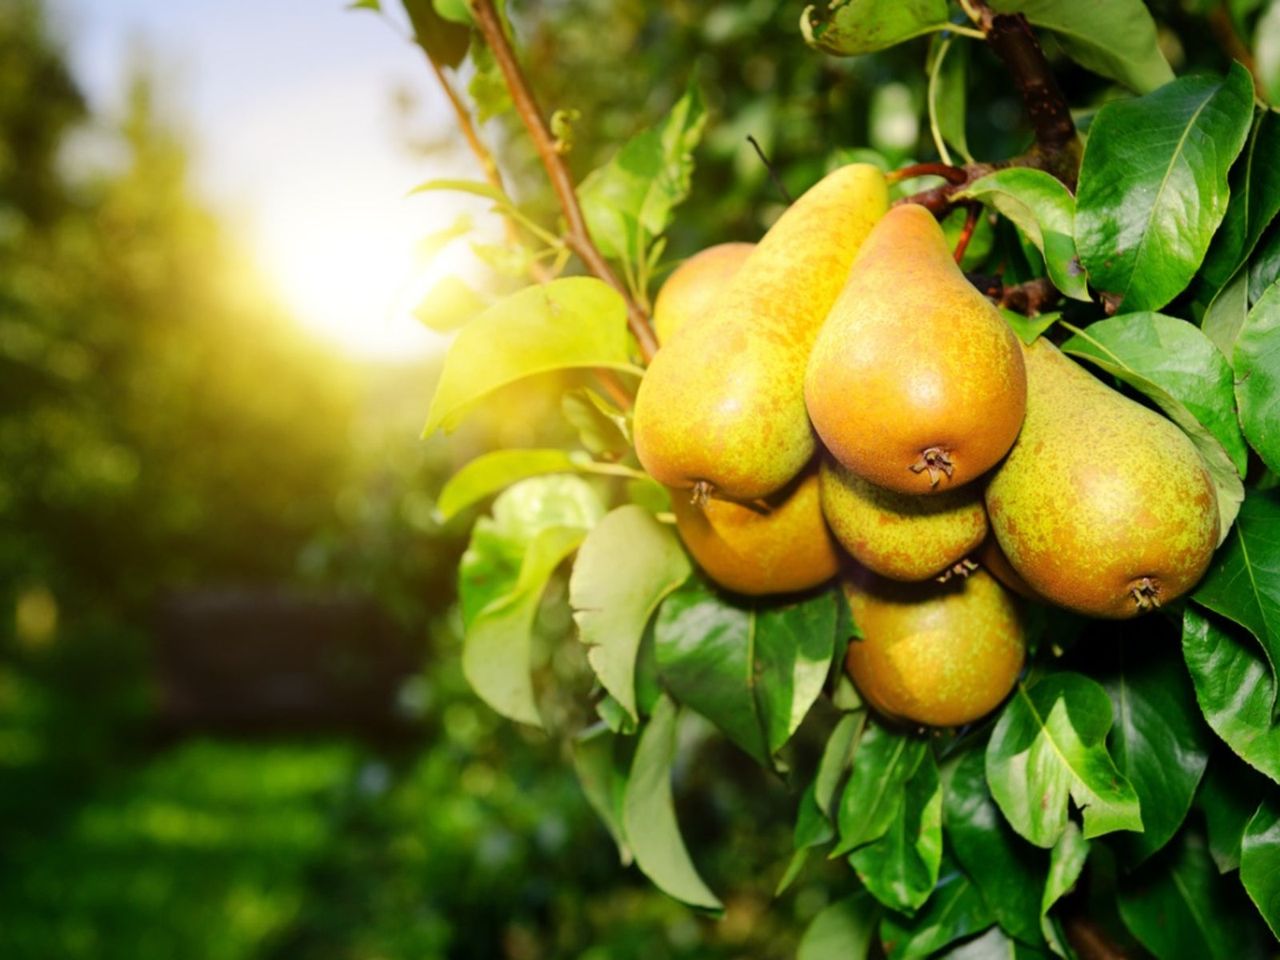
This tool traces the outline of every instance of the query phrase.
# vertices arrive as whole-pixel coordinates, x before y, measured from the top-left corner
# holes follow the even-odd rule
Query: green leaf
[[[574,767],[586,798],[606,827],[617,846],[621,863],[625,866],[631,863],[632,855],[626,839],[623,823],[623,806],[631,757],[625,748],[633,742],[629,739],[616,736],[604,728],[597,727],[573,739],[572,752]]]
[[[889,960],[914,960],[928,956],[956,941],[985,929],[993,923],[992,911],[975,885],[963,872],[948,864],[926,906],[913,918],[888,913],[880,925],[880,936]]]
[[[729,600],[695,578],[666,599],[655,624],[657,662],[664,687],[678,700],[709,719],[731,739],[759,761],[767,764],[798,726],[825,682],[834,647],[836,607],[832,590],[801,601]]]
[[[948,145],[954,147],[965,161],[972,161],[972,156],[967,145],[966,126],[966,80],[968,69],[969,47],[952,36],[939,35],[932,39],[926,69],[928,74],[927,103],[931,130],[936,148],[944,164],[952,162],[947,149]]]
[[[814,801],[827,817],[834,821],[838,814],[838,792],[850,767],[867,722],[867,715],[864,710],[843,715],[833,730],[822,753],[814,783]]]
[[[431,60],[442,66],[457,67],[466,56],[470,35],[469,29],[443,17],[430,0],[403,0],[404,8],[410,20],[415,40],[423,49]],[[378,9],[381,5],[375,1],[363,4],[369,9]]]
[[[414,317],[431,330],[442,333],[451,332],[460,328],[485,309],[486,302],[458,277],[448,276],[439,281],[413,310]]]
[[[1068,56],[1089,70],[1115,80],[1140,93],[1147,93],[1173,80],[1173,73],[1157,42],[1156,25],[1142,0],[991,0],[992,9],[1005,13],[1022,12],[1032,24],[1052,31]]]
[[[1226,214],[1206,254],[1200,273],[1214,290],[1224,287],[1246,262],[1266,228],[1280,210],[1280,165],[1274,161],[1280,154],[1280,113],[1270,110],[1263,110],[1258,113],[1245,147],[1230,176],[1230,198]]]
[[[1257,650],[1255,643],[1227,621],[1215,620],[1188,606],[1183,617],[1183,652],[1196,689],[1197,699],[1208,724],[1241,759],[1273,780],[1280,782],[1280,726],[1271,717],[1276,687],[1268,663]]]
[[[1045,952],[1028,946],[1009,937],[998,927],[992,927],[986,933],[942,954],[937,955],[936,960],[1044,960],[1050,955]]]
[[[1112,724],[1111,704],[1104,688],[1080,674],[1061,672],[1046,676],[1029,689],[1019,684],[996,725],[986,752],[987,779],[993,796],[1012,828],[1032,843],[1047,848],[1057,843],[1067,825],[1068,796],[1083,810],[1085,838],[1090,838],[1117,830],[1142,830],[1139,802],[1131,785],[1119,774],[1105,748],[1105,740]]]
[[[1240,423],[1249,442],[1271,470],[1280,472],[1280,404],[1276,401],[1280,393],[1280,281],[1270,287],[1249,312],[1235,342],[1234,362]]]
[[[471,31],[469,54],[474,73],[467,89],[475,109],[473,119],[482,124],[495,117],[513,110],[513,103],[504,77],[491,49],[478,31]],[[503,27],[510,38],[511,32],[508,21],[503,16]]]
[[[562,411],[567,421],[577,429],[581,443],[593,454],[619,458],[630,450],[629,428],[625,414],[614,405],[589,388],[582,388],[565,394],[562,400]]]
[[[1280,498],[1275,493],[1250,490],[1236,524],[1225,545],[1214,557],[1204,579],[1192,596],[1196,602],[1248,629],[1260,642],[1274,681],[1280,660]]]
[[[678,706],[665,694],[657,702],[649,722],[640,736],[624,797],[623,824],[638,866],[663,892],[694,907],[716,912],[723,910],[723,904],[705,884],[691,861],[676,820],[671,783],[671,769],[676,754]]]
[[[569,596],[582,641],[588,648],[588,659],[602,685],[634,719],[638,720],[635,679],[636,660],[645,628],[661,601],[691,575],[691,563],[672,531],[639,505],[626,505],[613,510],[591,531],[580,549],[570,581]]]
[[[1206,765],[1213,739],[1197,708],[1194,690],[1182,664],[1173,651],[1143,649],[1134,644],[1115,643],[1105,656],[1107,664],[1102,682],[1112,701],[1116,720],[1107,742],[1119,772],[1132,784],[1141,804],[1144,833],[1116,838],[1131,865],[1146,859],[1166,844],[1185,820]]]
[[[1266,290],[1280,279],[1280,223],[1265,234],[1249,261],[1248,303],[1252,304],[1260,300]]]
[[[575,462],[566,451],[555,449],[527,449],[523,450],[499,450],[484,454],[471,461],[449,479],[442,490],[437,502],[437,510],[442,520],[448,520],[463,510],[490,495],[526,478],[553,473],[570,473],[576,471]]]
[[[1229,754],[1214,755],[1203,779],[1197,799],[1197,807],[1204,813],[1208,836],[1210,852],[1220,872],[1225,873],[1239,868],[1243,835],[1249,821],[1257,809],[1269,785],[1264,778]]]
[[[868,954],[881,910],[875,900],[863,890],[851,896],[834,902],[818,913],[807,929],[798,946],[796,960],[865,960]]]
[[[410,190],[408,196],[431,192],[460,192],[492,200],[501,207],[515,206],[510,198],[501,190],[485,182],[451,178],[437,178],[419,184]]]
[[[1245,495],[1238,468],[1214,429],[1227,435],[1235,425],[1222,423],[1222,375],[1215,348],[1189,324],[1154,313],[1106,319],[1079,332],[1063,345],[1063,351],[1086,359],[1151,399],[1190,439],[1198,451],[1214,485],[1219,513],[1219,543],[1226,538]],[[1160,344],[1167,342],[1188,353],[1190,372],[1179,369],[1180,359]],[[1210,423],[1203,423],[1189,405],[1193,404]],[[1194,374],[1197,369],[1202,371],[1203,381]]]
[[[694,164],[693,151],[700,140],[706,120],[706,110],[696,86],[691,84],[659,126],[642,131],[627,142],[609,162],[587,175],[577,192],[592,236],[604,255],[639,265],[650,240],[662,234],[670,223],[673,210],[688,196]]]
[[[812,781],[804,792],[798,805],[796,822],[793,831],[793,854],[785,871],[775,889],[774,897],[780,896],[791,884],[798,875],[807,859],[810,848],[830,842],[836,834],[830,822],[820,810],[814,798],[815,787]]]
[[[903,787],[901,800],[885,834],[877,840],[853,850],[849,861],[870,893],[885,906],[903,913],[912,913],[928,900],[938,880],[942,853],[942,791],[936,763],[926,744],[924,755]]]
[[[525,289],[497,302],[460,331],[450,348],[431,405],[424,434],[429,435],[439,428],[452,430],[478,401],[503,386],[529,376],[560,369],[592,367],[636,371],[629,361],[625,303],[615,290],[595,278],[572,277]]]
[[[1253,87],[1247,70],[1235,63],[1225,79],[1210,75],[1194,75],[1179,79],[1146,96],[1104,104],[1093,121],[1081,166],[1075,220],[1077,249],[1093,286],[1117,298],[1123,311],[1152,310],[1164,306],[1188,284],[1204,257],[1211,238],[1225,214],[1229,196],[1227,177],[1230,165],[1243,146],[1252,119]],[[1097,26],[1074,13],[1079,22],[1098,34]]]
[[[1051,327],[1056,322],[1061,318],[1061,312],[1056,312],[1041,313],[1034,317],[1028,317],[1004,308],[998,308],[1002,316],[1018,336],[1025,344],[1030,345]]]
[[[1068,189],[1058,180],[1044,171],[1023,167],[1000,170],[982,177],[958,194],[958,198],[974,199],[990,205],[1007,218],[1032,242],[1044,257],[1047,272],[1054,285],[1066,296],[1086,302],[1090,300],[1085,272],[1077,256],[1074,237],[1075,201]]]
[[[920,738],[891,731],[879,724],[870,724],[864,731],[854,757],[852,773],[841,798],[838,819],[840,842],[831,855],[839,855],[876,840],[885,835],[894,821],[899,819],[904,801],[905,786],[929,753],[927,743]]]
[[[1040,905],[1040,924],[1042,935],[1058,956],[1068,957],[1072,955],[1050,920],[1049,913],[1053,906],[1073,889],[1085,865],[1089,852],[1089,846],[1074,821],[1068,821],[1066,828],[1051,851],[1050,862]]]
[[[1256,65],[1271,104],[1280,103],[1280,6],[1273,2],[1266,9],[1256,24],[1254,37]]]
[[[1207,307],[1201,323],[1201,329],[1226,357],[1234,358],[1235,342],[1247,317],[1249,309],[1249,271],[1242,267],[1233,278],[1214,295]]]
[[[807,44],[824,52],[839,56],[855,56],[882,50],[917,36],[940,29],[947,24],[949,15],[946,0],[845,0],[830,3],[828,11],[820,11],[813,5],[806,7],[801,16],[800,25]]]
[[[1243,836],[1240,867],[1240,874],[1244,887],[1275,936],[1280,937],[1280,802],[1274,794],[1261,804],[1247,826]]]
[[[947,840],[958,861],[981,891],[1001,927],[1011,935],[1026,942],[1037,943],[1040,937],[1040,890],[1047,865],[1044,853],[1018,837],[999,813],[987,786],[983,753],[974,751],[965,755],[950,769],[945,791],[944,816]]]
[[[442,17],[455,23],[464,24],[470,24],[472,20],[466,0],[432,0],[435,9]],[[500,9],[506,4],[499,4]]]
[[[1220,878],[1200,836],[1184,831],[1162,854],[1121,884],[1118,899],[1119,912],[1125,925],[1141,944],[1160,960],[1182,960],[1186,958],[1212,958],[1216,960],[1239,960],[1243,957],[1261,956],[1243,896],[1230,878]]]

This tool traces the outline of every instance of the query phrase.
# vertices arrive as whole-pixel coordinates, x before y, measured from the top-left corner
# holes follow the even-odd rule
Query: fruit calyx
[[[1159,583],[1151,577],[1142,577],[1135,581],[1129,592],[1140,612],[1147,612],[1154,609],[1159,609],[1161,605]]]
[[[917,474],[928,471],[931,485],[936,487],[943,473],[949,478],[953,475],[954,468],[947,450],[937,446],[927,448],[921,452],[919,459],[908,469]]]
[[[704,508],[711,497],[715,489],[714,485],[704,480],[699,480],[693,484],[690,497],[690,502],[695,506],[699,508]]]
[[[980,569],[980,565],[971,559],[965,558],[944,571],[935,578],[938,583],[947,583],[955,577],[965,578]]]

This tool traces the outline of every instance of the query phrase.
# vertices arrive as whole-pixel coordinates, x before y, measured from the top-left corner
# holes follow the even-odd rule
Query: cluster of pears
[[[1188,590],[1202,575],[1218,542],[1218,513],[1211,481],[1193,445],[1175,425],[1094,378],[1043,338],[1025,347],[995,308],[962,274],[933,215],[917,204],[890,206],[886,179],[873,165],[852,164],[833,171],[790,206],[758,244],[722,244],[688,259],[665,283],[654,306],[660,348],[641,383],[634,412],[635,449],[646,471],[670,488],[679,535],[706,575],[728,590],[750,596],[809,590],[840,574],[861,637],[850,645],[846,668],[866,700],[887,716],[937,727],[967,723],[997,707],[1015,683],[1026,655],[1023,617],[1013,593],[1095,617],[1124,618],[1155,608]]]

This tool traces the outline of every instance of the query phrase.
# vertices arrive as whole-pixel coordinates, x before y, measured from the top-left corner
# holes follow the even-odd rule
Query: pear
[[[937,576],[960,563],[982,543],[988,528],[981,490],[975,485],[946,492],[935,497],[896,493],[876,486],[829,458],[824,458],[820,472],[822,512],[838,541],[860,564],[883,576],[902,581],[917,581]]]
[[[721,586],[733,592],[751,595],[794,592],[814,587],[834,577],[838,567],[838,552],[822,516],[819,499],[819,479],[816,469],[811,469],[762,503],[748,505],[714,498],[700,504],[693,503],[688,491],[672,491],[672,502],[680,537],[705,574]]]
[[[687,322],[709,316],[715,300],[755,248],[755,243],[731,242],[708,247],[688,258],[673,271],[662,286],[654,302],[653,313],[654,330],[660,344],[668,343],[678,329]]]
[[[705,322],[683,328],[655,356],[640,385],[634,410],[633,433],[637,455],[648,473],[666,486],[748,502],[778,491],[806,467],[816,447],[804,404],[803,377],[812,342],[844,283],[859,245],[887,208],[887,188],[883,174],[874,165],[852,164],[833,171],[792,204],[769,230],[718,298]]]
[[[967,483],[990,469],[1011,448],[1025,413],[1026,380],[1018,340],[996,309],[968,282],[955,263],[940,227],[926,208],[907,203],[893,208],[876,226],[861,248],[842,292],[815,343],[806,374],[805,397],[811,420],[824,445],[844,466],[881,487],[903,493],[940,492]]]
[[[1027,600],[1047,602],[1038,595],[1012,566],[1000,547],[993,533],[989,532],[987,537],[975,552],[973,558],[981,567],[997,579],[1008,589]]]
[[[1202,577],[1217,544],[1219,518],[1213,485],[1193,444],[1172,422],[1103,384],[1042,338],[1025,350],[1029,390],[1026,420],[1016,445],[987,485],[986,502],[992,528],[1009,563],[1034,591],[1054,603],[1086,615],[1107,618],[1128,618],[1163,604],[1189,590]]]
[[[846,671],[865,700],[888,717],[934,726],[954,726],[975,721],[995,709],[1013,688],[1025,660],[1025,628],[1015,599],[991,576],[982,570],[946,582],[896,583],[859,569],[847,576],[844,584],[854,620],[862,636],[851,641],[846,658]]]

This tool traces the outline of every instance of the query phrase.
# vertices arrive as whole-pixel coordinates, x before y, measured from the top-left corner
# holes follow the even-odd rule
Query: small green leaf
[[[1213,289],[1222,289],[1246,262],[1266,228],[1280,210],[1280,165],[1274,161],[1280,154],[1280,114],[1269,109],[1258,112],[1245,147],[1230,176],[1230,200],[1222,224],[1215,235],[1203,262],[1200,274]]]
[[[468,92],[475,109],[475,120],[482,124],[495,117],[513,110],[513,104],[505,79],[491,49],[478,30],[472,30],[469,51],[470,60],[473,68],[472,78],[468,86]],[[503,26],[510,38],[511,32],[509,24],[504,16]]]
[[[1156,313],[1113,318],[1090,325],[1063,345],[1063,351],[1086,359],[1151,399],[1190,439],[1198,451],[1214,485],[1219,514],[1219,544],[1226,538],[1245,495],[1238,468],[1216,431],[1228,436],[1236,424],[1223,421],[1224,407],[1230,411],[1230,398],[1223,399],[1224,378],[1231,375],[1220,366],[1223,362],[1213,346],[1189,324]],[[1171,355],[1164,343],[1172,344],[1174,350],[1187,350],[1190,372],[1180,369],[1180,357]],[[1208,422],[1203,424],[1190,407],[1191,403]]]
[[[502,386],[533,375],[566,368],[609,368],[634,372],[628,354],[625,302],[615,290],[595,278],[570,277],[522,290],[497,302],[461,330],[451,346],[431,404],[425,431],[427,436],[442,427],[451,431],[477,402]]]
[[[1208,724],[1240,758],[1275,781],[1280,782],[1280,726],[1272,718],[1276,686],[1269,666],[1252,639],[1227,621],[1213,619],[1189,606],[1183,614],[1183,652],[1196,689],[1197,699]]]
[[[1044,171],[1023,167],[1000,170],[982,177],[958,194],[957,198],[975,199],[992,206],[1015,225],[1036,247],[1044,257],[1047,272],[1054,285],[1066,296],[1086,302],[1090,300],[1085,272],[1077,256],[1074,237],[1075,201],[1067,188],[1058,180]]]
[[[459,329],[485,309],[487,303],[461,279],[454,276],[446,276],[439,281],[413,310],[413,315],[425,326],[434,331],[444,333]]]
[[[1078,673],[1060,672],[1046,676],[1029,689],[1020,684],[997,722],[986,752],[987,779],[994,798],[1013,829],[1038,847],[1053,847],[1066,829],[1068,795],[1083,811],[1086,839],[1118,830],[1142,830],[1139,802],[1131,785],[1119,774],[1105,748],[1105,740],[1112,724],[1111,704],[1103,687]]]
[[[839,56],[853,56],[876,52],[910,39],[945,27],[950,16],[946,0],[845,0],[831,3],[825,12],[813,5],[806,7],[801,16],[800,25],[807,44],[824,52]]]
[[[1061,312],[1054,312],[1042,313],[1030,318],[1004,308],[998,308],[1001,314],[1023,343],[1030,345],[1043,334],[1056,322],[1061,318]]]
[[[1252,120],[1253,88],[1249,72],[1236,63],[1226,78],[1198,74],[1181,78],[1143,97],[1106,103],[1094,118],[1081,166],[1075,220],[1077,249],[1093,286],[1117,298],[1123,311],[1158,310],[1186,287],[1202,261],[1210,241],[1226,211],[1229,195],[1227,176],[1230,165],[1243,146]],[[1090,33],[1097,33],[1097,25],[1090,23]]]
[[[514,205],[508,196],[501,190],[485,182],[451,178],[437,178],[419,184],[409,191],[408,196],[431,192],[460,192],[492,200],[501,207],[508,207]]]
[[[404,9],[410,20],[415,40],[423,49],[431,60],[440,66],[458,67],[466,56],[469,40],[469,30],[442,14],[430,0],[403,0]]]
[[[1259,301],[1267,289],[1280,279],[1280,223],[1264,234],[1249,262],[1248,303],[1251,305]]]
[[[966,78],[968,70],[969,48],[964,42],[957,42],[956,37],[938,35],[932,39],[926,69],[928,75],[927,102],[931,129],[936,147],[944,164],[952,162],[947,149],[948,145],[954,147],[965,161],[972,161],[966,138]]]
[[[1235,344],[1249,312],[1249,271],[1242,267],[1213,297],[1207,307],[1201,323],[1202,331],[1228,359],[1234,357]]]
[[[437,13],[449,21],[460,24],[469,25],[472,21],[466,0],[431,0]],[[499,8],[504,5],[500,3]]]
[[[562,399],[562,411],[567,421],[577,429],[581,443],[594,455],[615,458],[620,457],[630,450],[629,428],[625,414],[614,405],[589,388],[583,388],[566,393]]]
[[[1250,444],[1272,471],[1280,471],[1280,404],[1275,401],[1280,392],[1280,281],[1270,287],[1249,312],[1235,342],[1234,363],[1240,424]]]
[[[796,960],[865,960],[872,942],[881,909],[874,899],[863,890],[851,896],[834,902],[818,913],[807,929],[797,949]]]
[[[1045,960],[1050,956],[1047,952],[1030,947],[1023,943],[1010,938],[998,927],[992,927],[986,933],[942,954],[938,954],[934,960]]]
[[[834,821],[838,813],[837,803],[839,791],[849,770],[867,721],[867,715],[864,710],[843,715],[832,732],[822,753],[815,779],[814,801],[828,818]]]
[[[1240,874],[1244,887],[1275,936],[1280,937],[1280,801],[1274,794],[1259,806],[1244,832],[1241,851]]]
[[[1142,0],[991,0],[992,8],[1003,13],[1023,13],[1032,24],[1052,31],[1069,57],[1094,72],[1115,80],[1140,93],[1147,93],[1173,80],[1174,75],[1157,42],[1156,25]]]
[[[993,923],[992,911],[975,885],[964,873],[950,864],[944,864],[938,884],[927,904],[913,919],[892,913],[887,914],[881,924],[880,935],[889,960],[914,960],[930,956],[948,945],[985,929]]]
[[[566,451],[555,449],[528,449],[524,450],[498,450],[483,455],[471,461],[449,479],[442,490],[437,502],[437,510],[442,520],[449,520],[463,510],[490,495],[526,478],[555,473],[570,473],[576,471],[575,463]]]
[[[905,786],[929,752],[927,743],[919,738],[890,731],[879,724],[870,724],[864,732],[855,755],[852,773],[841,798],[838,819],[840,841],[832,855],[839,855],[876,840],[885,835],[894,821],[900,818]]]
[[[1273,2],[1269,5],[1255,25],[1254,44],[1256,65],[1270,102],[1274,104],[1280,103],[1280,6]]]
[[[626,839],[623,823],[623,806],[631,757],[629,748],[635,742],[628,738],[619,737],[599,726],[574,738],[572,745],[573,763],[585,796],[606,827],[617,846],[621,863],[625,866],[632,862],[632,855]]]
[[[588,648],[588,659],[601,684],[633,718],[638,720],[635,679],[636,660],[645,628],[661,601],[688,578],[692,570],[689,559],[669,527],[663,525],[639,505],[625,505],[609,513],[589,534],[580,549],[570,581],[569,596],[582,641]]]
[[[801,601],[773,601],[730,598],[712,591],[696,577],[666,599],[655,623],[656,652],[662,683],[681,702],[709,719],[731,739],[759,761],[766,763],[793,733],[823,688],[833,652],[837,611],[832,590]]]
[[[1202,781],[1196,804],[1205,816],[1210,852],[1220,872],[1225,873],[1239,868],[1243,834],[1269,786],[1268,782],[1244,763],[1226,752],[1214,756]]]
[[[663,892],[692,906],[719,913],[724,905],[705,884],[691,861],[676,820],[671,783],[671,769],[676,754],[678,706],[665,694],[656,702],[650,721],[640,736],[625,793],[623,809],[623,825],[638,866]]]
[[[1089,844],[1074,821],[1068,821],[1066,828],[1051,851],[1049,868],[1040,905],[1040,924],[1042,934],[1055,953],[1063,957],[1070,957],[1071,953],[1049,918],[1049,912],[1056,903],[1073,889],[1085,865],[1089,852]]]

